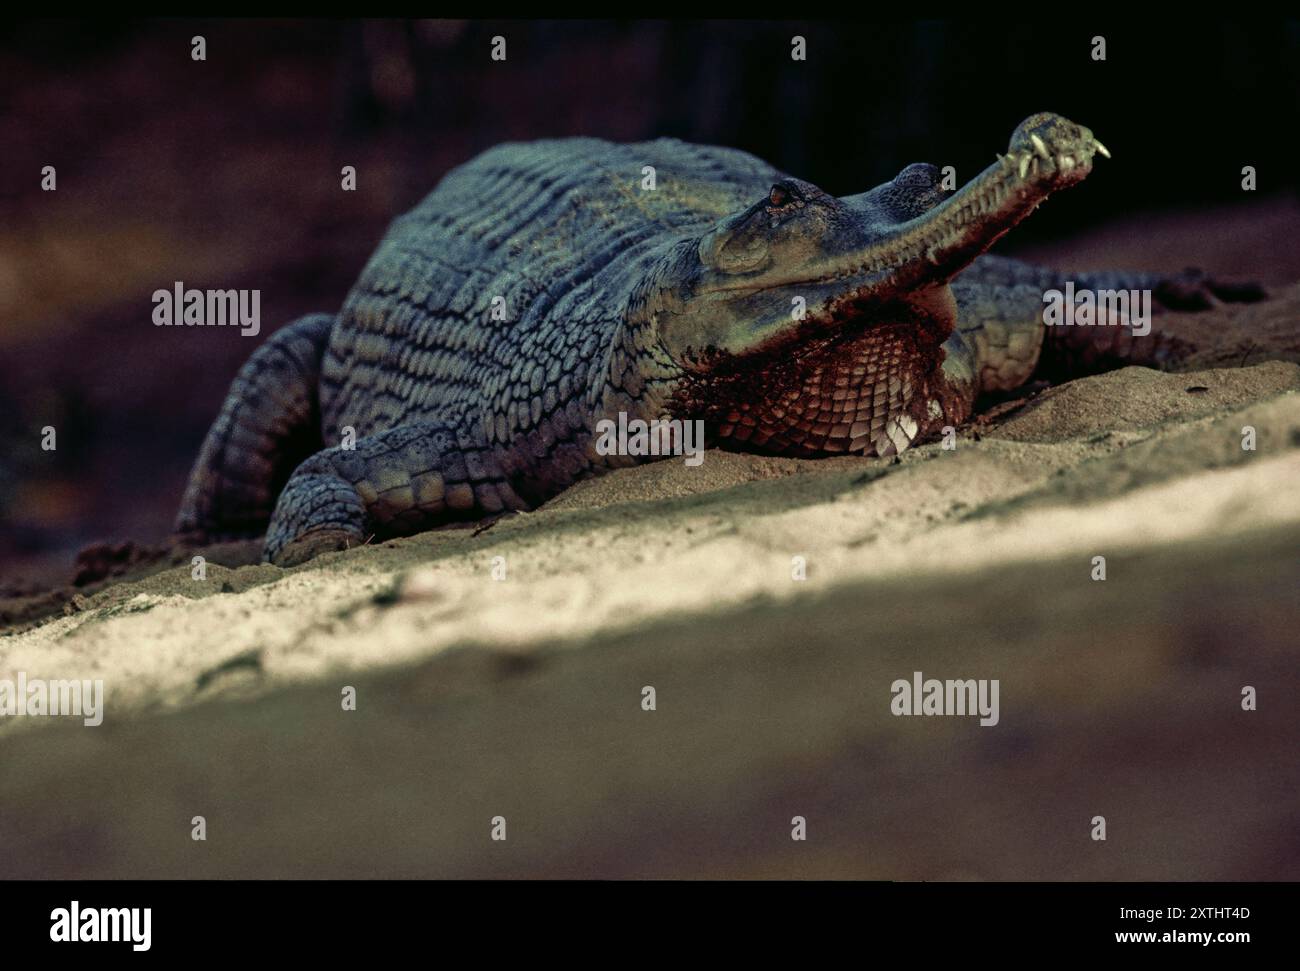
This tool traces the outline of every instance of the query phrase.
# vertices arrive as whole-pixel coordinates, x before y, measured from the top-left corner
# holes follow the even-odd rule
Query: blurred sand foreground
[[[6,877],[801,877],[895,879],[1295,879],[1300,877],[1300,726],[1296,717],[1300,670],[1300,367],[1295,362],[1300,286],[1260,306],[1224,308],[1174,322],[1227,336],[1187,374],[1128,369],[1047,389],[964,431],[954,451],[927,444],[893,464],[880,460],[796,461],[714,452],[695,470],[673,459],[583,484],[535,513],[331,555],[294,570],[210,565],[204,582],[182,567],[103,589],[70,613],[0,639],[0,678],[104,678],[108,704],[101,728],[52,718],[0,719],[0,841]],[[890,715],[892,681],[924,677],[1000,679],[1000,721]],[[1254,363],[1262,336],[1290,360]],[[190,839],[195,815],[207,818],[207,842]],[[807,841],[791,840],[792,817],[806,817]],[[1258,711],[1241,710],[1245,685],[1258,690]],[[342,711],[343,686],[357,688],[357,711]],[[1091,840],[1094,815],[1106,817],[1107,841]],[[1106,581],[1089,578],[1096,555],[1106,556]],[[1245,425],[1257,429],[1257,450],[1241,449]],[[643,687],[655,688],[656,711],[642,710]],[[792,580],[793,557],[806,561],[806,580]],[[509,838],[490,838],[499,815]]]

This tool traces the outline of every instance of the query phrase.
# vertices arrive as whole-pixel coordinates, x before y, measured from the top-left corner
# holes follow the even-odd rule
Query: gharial
[[[969,418],[980,394],[1014,388],[1037,374],[1069,375],[1132,363],[1159,365],[1176,351],[1174,339],[1124,326],[1044,327],[1043,291],[1061,287],[1066,276],[984,252],[1052,193],[1082,181],[1105,149],[1085,126],[1040,112],[1016,127],[1006,153],[956,193],[943,188],[939,168],[915,163],[870,192],[838,199],[741,151],[665,139],[626,146],[580,137],[497,146],[454,170],[413,210],[395,220],[337,314],[308,315],[268,337],[240,371],[196,461],[176,523],[177,537],[191,543],[265,535],[264,558],[289,566],[321,552],[511,510],[529,510],[586,476],[639,460],[596,449],[596,424],[607,418],[703,420],[708,444],[785,455],[893,455]],[[1151,290],[1166,307],[1259,295],[1189,276],[1101,273],[1071,276],[1078,288]],[[644,166],[655,167],[654,188],[644,187]]]

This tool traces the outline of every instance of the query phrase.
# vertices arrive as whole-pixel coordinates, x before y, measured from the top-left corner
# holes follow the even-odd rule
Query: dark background
[[[1008,240],[1012,250],[1134,214],[1239,203],[1242,165],[1258,167],[1261,198],[1294,195],[1300,90],[1300,22],[1214,23],[1188,13],[1150,22],[1117,17],[1024,25],[997,20],[915,23],[271,21],[36,22],[0,27],[0,542],[0,585],[11,589],[66,574],[75,549],[95,539],[162,540],[170,524],[190,464],[234,372],[262,337],[302,312],[336,309],[389,221],[427,192],[447,169],[502,140],[583,134],[630,141],[667,135],[743,148],[838,195],[866,190],[915,160],[954,165],[962,182],[992,161],[1017,123],[1033,111],[1053,110],[1090,126],[1115,155],[1089,179],[1089,191],[1062,195]],[[248,340],[232,329],[154,328],[149,294],[178,280],[189,286],[262,289],[262,336]],[[358,192],[339,191],[339,168],[357,166]],[[39,191],[43,165],[57,166],[58,191]],[[57,427],[58,451],[40,451],[40,428]],[[508,60],[490,61],[491,37],[507,37]],[[190,37],[207,39],[207,61],[190,60]],[[807,61],[790,60],[790,38],[807,38]],[[1107,61],[1091,60],[1091,37],[1107,37]]]

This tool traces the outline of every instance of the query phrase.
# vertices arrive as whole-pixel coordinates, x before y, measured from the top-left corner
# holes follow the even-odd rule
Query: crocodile
[[[311,314],[273,333],[241,368],[194,465],[175,525],[175,536],[190,544],[264,536],[263,558],[288,567],[331,549],[535,507],[583,478],[648,459],[598,448],[597,426],[606,421],[701,421],[709,446],[792,456],[893,456],[968,420],[981,396],[1013,389],[1041,375],[1068,376],[1129,364],[1166,365],[1183,350],[1171,336],[1130,326],[1045,327],[1043,293],[1067,281],[1060,273],[985,252],[1053,193],[1080,183],[1107,151],[1089,129],[1053,113],[1038,113],[1016,126],[1005,153],[959,190],[948,189],[937,166],[916,163],[867,193],[837,198],[742,151],[663,139],[631,145],[573,137],[496,146],[453,170],[414,209],[394,221],[337,314]],[[1257,296],[1197,276],[1104,272],[1070,276],[1079,288],[1151,291],[1166,309]]]

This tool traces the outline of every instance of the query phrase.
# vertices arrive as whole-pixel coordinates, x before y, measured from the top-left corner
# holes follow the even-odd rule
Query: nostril
[[[953,192],[943,186],[944,173],[938,166],[927,163],[914,163],[904,168],[890,183],[875,190],[878,203],[896,220],[905,221],[923,214],[945,200]]]
[[[894,179],[894,183],[902,187],[920,189],[928,189],[938,184],[941,178],[941,170],[936,166],[929,163],[912,163],[904,168]]]

